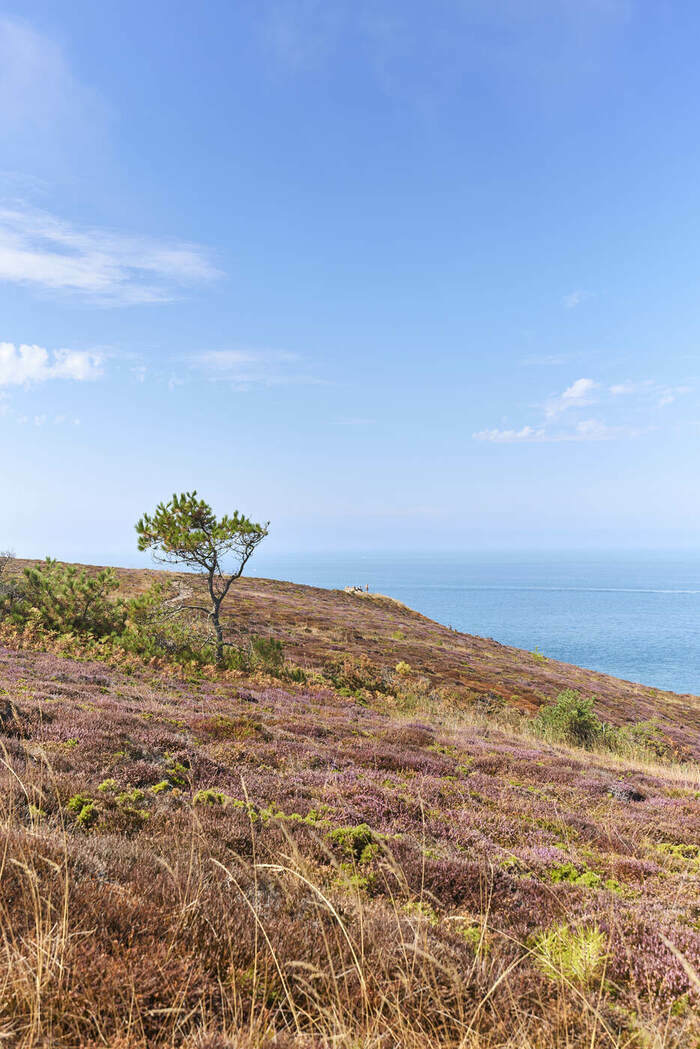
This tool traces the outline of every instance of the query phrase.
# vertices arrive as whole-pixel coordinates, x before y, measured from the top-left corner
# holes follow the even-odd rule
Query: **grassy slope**
[[[518,1047],[653,1046],[681,1049],[699,1044],[700,896],[700,777],[696,766],[657,768],[536,743],[468,718],[420,712],[421,722],[401,717],[378,696],[366,705],[322,687],[286,685],[264,678],[168,675],[146,667],[112,666],[9,645],[0,649],[0,722],[3,849],[0,860],[0,1029],[10,1045],[223,1046],[281,1045]],[[237,629],[280,635],[301,662],[317,665],[332,650],[366,652],[377,662],[404,660],[466,693],[494,689],[527,705],[570,684],[600,695],[607,715],[620,717],[620,704],[634,704],[632,718],[682,710],[686,734],[698,703],[568,668],[442,628],[394,603],[250,579],[239,590]],[[602,932],[600,959],[578,957],[578,968],[555,954],[553,969],[536,949],[538,935],[563,925]],[[144,574],[123,573],[127,587],[143,587]]]
[[[547,698],[552,699],[564,688],[577,688],[582,694],[596,697],[599,716],[617,725],[655,718],[666,733],[700,759],[700,697],[672,693],[548,659],[486,639],[450,630],[392,599],[379,596],[362,597],[330,590],[265,579],[241,578],[230,596],[228,628],[230,639],[244,641],[248,634],[271,635],[283,641],[288,658],[302,666],[316,668],[334,655],[345,653],[368,657],[375,665],[393,667],[402,660],[433,683],[468,699],[491,693],[531,713]],[[125,592],[132,595],[144,590],[154,579],[168,576],[196,594],[204,594],[199,581],[192,575],[121,569],[117,571]]]

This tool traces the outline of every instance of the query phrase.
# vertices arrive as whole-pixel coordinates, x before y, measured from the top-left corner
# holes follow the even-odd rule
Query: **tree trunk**
[[[222,667],[224,660],[224,649],[223,630],[219,618],[219,610],[216,606],[211,613],[211,618],[215,633],[216,663],[218,667]]]
[[[223,597],[218,594],[215,587],[214,576],[215,567],[210,565],[208,573],[208,587],[211,600],[211,607],[210,618],[215,634],[215,657],[217,667],[222,667],[224,660],[224,651],[223,630],[220,622],[219,613]]]

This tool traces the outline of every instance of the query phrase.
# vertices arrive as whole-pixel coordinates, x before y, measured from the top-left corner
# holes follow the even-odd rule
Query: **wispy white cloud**
[[[191,368],[202,373],[211,381],[227,382],[240,390],[247,390],[257,385],[268,386],[295,384],[307,384],[314,385],[323,384],[324,380],[319,379],[307,373],[303,366],[303,359],[297,354],[283,351],[236,349],[226,350],[205,351],[189,356],[187,360]]]
[[[171,301],[187,285],[212,279],[219,275],[202,248],[196,245],[114,232],[106,229],[90,228],[81,229],[46,212],[18,203],[0,207],[0,281],[29,285],[53,292],[71,293],[104,305],[128,305]]]
[[[576,380],[560,394],[548,398],[542,406],[544,420],[537,425],[528,424],[519,428],[501,428],[483,429],[473,434],[473,439],[494,443],[551,443],[583,441],[605,441],[620,438],[635,438],[654,429],[654,410],[672,404],[680,396],[692,392],[693,387],[688,383],[681,385],[666,385],[651,379],[631,380],[607,385],[590,378],[583,377]],[[596,403],[596,416],[584,416],[584,409]]]
[[[535,442],[540,442],[546,440],[545,429],[536,429],[530,426],[525,426],[519,430],[507,429],[500,429],[496,428],[479,431],[473,434],[474,439],[485,442],[500,443]]]
[[[629,380],[609,387],[609,391],[614,397],[627,396],[641,396],[656,403],[657,407],[665,407],[675,402],[678,397],[692,392],[693,387],[686,384],[673,386],[660,384],[651,379],[633,381]]]
[[[573,433],[559,438],[565,440],[599,441],[612,439],[624,436],[629,437],[638,436],[641,431],[637,428],[625,426],[612,426],[597,418],[592,418],[580,421],[576,423]]]
[[[494,443],[551,443],[605,441],[623,437],[638,437],[643,430],[626,426],[611,426],[599,419],[592,418],[580,421],[568,428],[549,429],[526,426],[519,430],[486,429],[473,434],[473,439]]]
[[[621,383],[614,384],[609,387],[609,391],[614,397],[633,395],[644,392],[654,385],[653,380],[645,380],[637,381],[627,380]]]
[[[549,398],[545,406],[545,413],[548,418],[553,418],[570,408],[580,408],[592,403],[591,395],[598,385],[595,381],[589,378],[580,378],[575,381],[559,395]]]
[[[22,344],[18,346],[9,342],[2,342],[0,346],[0,386],[26,385],[60,379],[82,382],[95,380],[102,375],[103,358],[100,354],[83,351],[63,349],[50,353],[46,348],[36,345]]]

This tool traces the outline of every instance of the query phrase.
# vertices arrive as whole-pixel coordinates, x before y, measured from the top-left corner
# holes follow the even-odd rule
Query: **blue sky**
[[[697,547],[700,498],[697,467],[700,432],[700,261],[699,8],[692,3],[650,4],[635,0],[262,0],[23,2],[0,7],[0,219],[0,543],[26,555],[137,563],[132,523],[164,495],[195,487],[221,511],[237,508],[272,523],[270,550],[659,547]]]

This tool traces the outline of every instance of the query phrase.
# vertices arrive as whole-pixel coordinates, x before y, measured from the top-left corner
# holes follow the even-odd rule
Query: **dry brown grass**
[[[603,967],[592,988],[584,988],[564,970],[550,979],[536,979],[533,944],[510,941],[491,921],[492,874],[482,873],[482,911],[469,965],[465,968],[435,935],[431,895],[423,886],[407,908],[399,890],[385,902],[370,898],[348,880],[348,872],[334,860],[336,882],[346,885],[343,891],[318,878],[318,867],[303,853],[291,833],[283,828],[277,863],[260,856],[254,823],[225,864],[211,853],[210,828],[194,817],[177,831],[189,850],[173,860],[162,854],[155,858],[160,871],[152,920],[162,927],[143,928],[144,884],[139,898],[126,886],[94,884],[90,899],[81,888],[80,845],[69,841],[64,828],[24,825],[6,801],[0,820],[2,843],[0,918],[0,1039],[18,1049],[106,1045],[127,1049],[177,1045],[194,1049],[257,1049],[267,1046],[426,1049],[437,1045],[463,1049],[551,1049],[555,1047],[687,1049],[700,1032],[691,1025],[672,1026],[641,1008],[632,1030],[621,1032],[603,999],[606,975]],[[218,987],[202,995],[195,954],[210,950],[212,937],[221,960]],[[52,770],[45,768],[42,788],[18,782],[6,795],[33,797],[52,788]],[[118,937],[109,941],[97,915],[104,910],[113,923],[115,906],[123,909]],[[295,937],[288,935],[290,915],[301,913],[312,932],[310,944],[297,924]],[[387,876],[400,888],[406,880],[399,864],[387,853]],[[453,912],[442,919],[458,930],[470,916]],[[103,848],[120,849],[115,840]],[[133,861],[145,858],[135,849]]]

